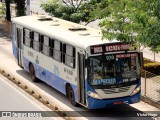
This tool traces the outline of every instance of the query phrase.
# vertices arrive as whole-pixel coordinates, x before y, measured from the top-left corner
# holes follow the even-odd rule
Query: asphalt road
[[[49,109],[45,106],[43,105],[39,102],[35,100],[30,96],[19,88],[13,83],[11,82],[7,79],[1,75],[0,76],[0,120],[3,119],[7,120],[8,119],[12,116],[12,119],[14,120],[21,119],[19,120],[24,120],[28,118],[28,119],[33,120],[56,120],[56,118],[52,118],[46,117],[48,118],[43,118],[43,112],[45,111],[49,111]],[[36,117],[31,116],[32,113],[38,114],[37,115]],[[21,116],[25,114],[26,117]],[[8,114],[7,116],[6,114],[6,110]],[[18,113],[20,115],[17,117]],[[14,111],[15,113],[15,114],[13,113]],[[32,110],[33,112],[31,112]]]

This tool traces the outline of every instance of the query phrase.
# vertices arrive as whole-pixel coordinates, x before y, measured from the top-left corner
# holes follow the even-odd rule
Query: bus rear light
[[[90,91],[88,91],[88,96],[89,96],[96,99],[102,99],[98,94]]]
[[[122,101],[117,101],[112,104],[116,105],[119,105],[123,103]]]
[[[134,90],[130,96],[132,96],[139,92],[141,90],[141,86],[138,87]]]

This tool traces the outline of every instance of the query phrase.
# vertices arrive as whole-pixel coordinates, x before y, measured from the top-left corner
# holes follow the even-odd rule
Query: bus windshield
[[[138,58],[138,54],[136,53],[129,53],[125,54],[109,54],[105,55],[93,56],[89,57],[90,64],[89,65],[88,69],[89,81],[91,85],[109,85],[118,84],[131,81],[138,80],[136,79],[140,77],[140,67]]]

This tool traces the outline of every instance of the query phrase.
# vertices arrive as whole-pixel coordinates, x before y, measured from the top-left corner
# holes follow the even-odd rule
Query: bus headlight
[[[132,93],[131,96],[136,94],[137,93],[141,90],[141,86],[137,87]]]
[[[96,99],[102,99],[98,94],[90,91],[88,91],[88,96],[89,96]]]

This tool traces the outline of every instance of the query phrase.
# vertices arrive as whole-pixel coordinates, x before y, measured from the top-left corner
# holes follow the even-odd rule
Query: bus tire
[[[71,86],[69,84],[68,88],[67,92],[68,90],[68,94],[67,94],[72,105],[76,107],[77,106],[77,102],[75,101],[75,97],[74,92]]]
[[[37,82],[38,80],[36,77],[34,67],[31,63],[29,66],[29,71],[31,78],[31,79],[33,82]]]

